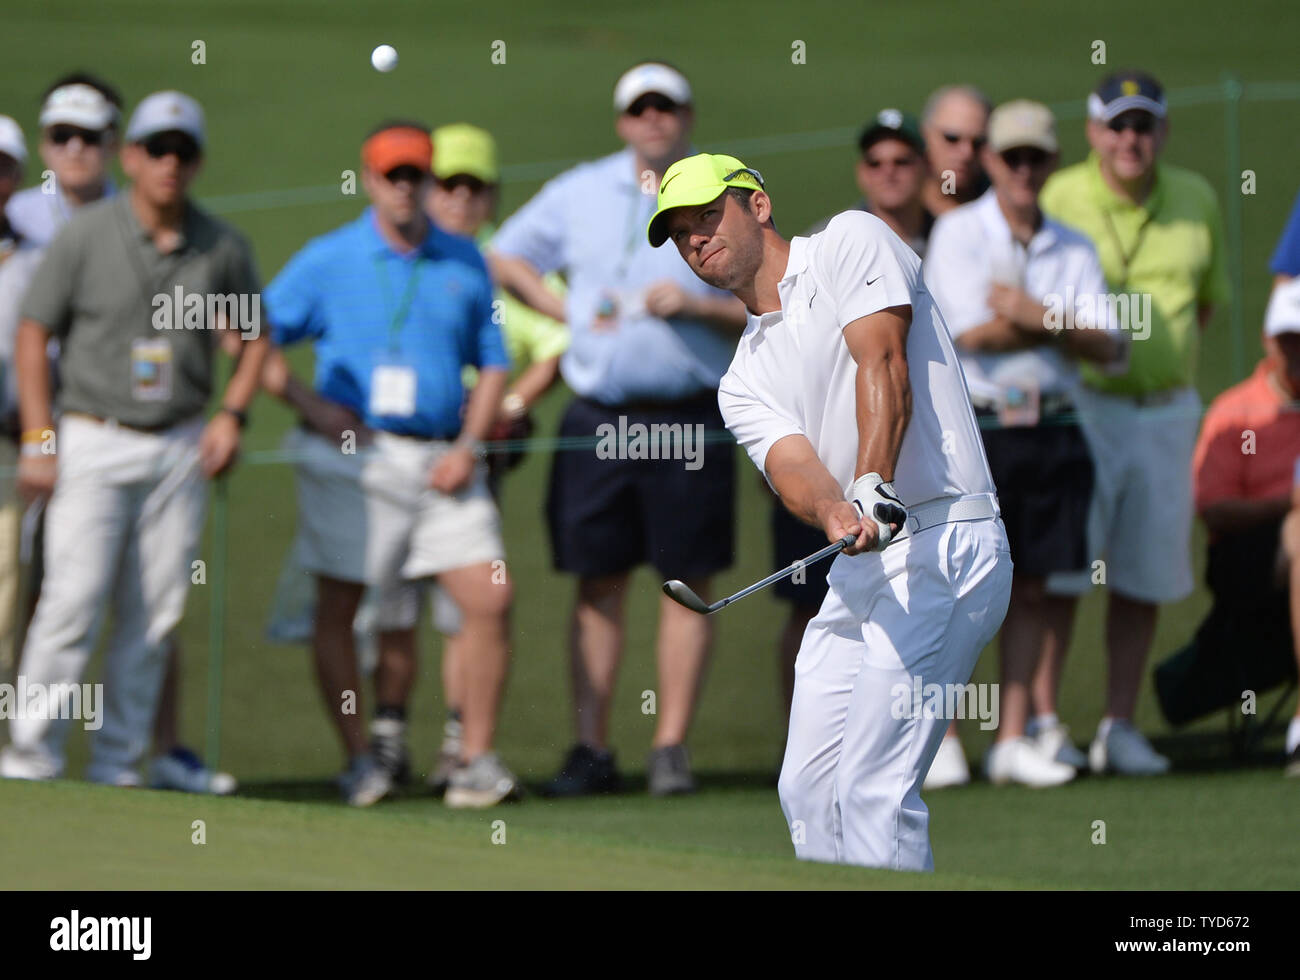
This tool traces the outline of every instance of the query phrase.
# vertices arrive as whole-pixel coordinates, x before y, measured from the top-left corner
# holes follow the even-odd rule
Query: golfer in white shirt
[[[671,239],[692,270],[707,283],[733,292],[749,309],[749,321],[718,394],[725,422],[793,514],[837,540],[851,532],[859,537],[830,567],[828,596],[804,635],[798,658],[789,735],[778,789],[798,858],[909,870],[932,870],[927,811],[919,790],[947,725],[947,713],[912,693],[940,689],[945,706],[970,707],[965,686],[980,652],[997,631],[1007,608],[1013,567],[993,485],[961,370],[940,313],[922,285],[919,259],[883,222],[865,212],[837,215],[823,233],[787,241],[777,233],[761,176],[732,156],[700,154],[677,162],[665,173],[647,235],[654,246]]]

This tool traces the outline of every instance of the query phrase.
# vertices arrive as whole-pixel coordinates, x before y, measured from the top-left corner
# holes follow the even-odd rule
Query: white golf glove
[[[870,519],[876,524],[878,531],[877,551],[881,550],[893,539],[895,532],[889,525],[896,524],[901,532],[905,525],[907,513],[890,482],[886,482],[878,473],[872,472],[857,478],[848,490],[847,497],[863,519]]]

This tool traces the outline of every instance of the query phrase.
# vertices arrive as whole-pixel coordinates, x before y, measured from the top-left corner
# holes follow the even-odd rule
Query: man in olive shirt
[[[1064,581],[1053,575],[1048,584],[1054,591],[1081,592],[1095,580],[1108,587],[1107,641],[1109,677],[1106,709],[1091,747],[1090,767],[1094,770],[1154,775],[1168,770],[1169,761],[1154,751],[1132,722],[1160,604],[1184,599],[1193,589],[1189,544],[1192,515],[1191,463],[1202,407],[1194,385],[1200,337],[1215,307],[1229,299],[1222,222],[1214,191],[1201,175],[1157,161],[1169,131],[1163,88],[1148,73],[1121,70],[1105,78],[1088,98],[1087,136],[1093,151],[1086,160],[1056,173],[1042,191],[1041,206],[1050,216],[1087,234],[1098,252],[1120,327],[1131,332],[1129,369],[1120,375],[1105,375],[1085,363],[1078,403],[1082,428],[1093,452],[1096,476],[1091,572]],[[1051,727],[1055,720],[1055,691],[1069,634],[1049,636],[1034,687],[1037,727]]]
[[[106,656],[103,713],[96,723],[88,779],[116,785],[139,785],[138,763],[148,746],[170,633],[181,618],[206,505],[205,479],[226,471],[237,455],[245,409],[256,391],[266,347],[260,328],[260,287],[249,247],[236,232],[197,209],[185,194],[200,168],[204,138],[203,113],[195,101],[177,92],[159,92],[140,103],[127,130],[121,165],[132,181],[129,192],[86,208],[54,239],[23,303],[16,348],[22,428],[18,486],[27,498],[48,497],[44,582],[18,670],[29,691],[39,684],[47,692],[78,683],[96,641],[106,602],[112,600],[114,625]],[[64,700],[10,721],[11,744],[0,755],[0,776],[39,779],[62,775],[69,702]],[[246,342],[217,414],[205,422],[220,328],[237,330]],[[51,334],[62,341],[60,416],[56,433],[50,401],[46,344]]]

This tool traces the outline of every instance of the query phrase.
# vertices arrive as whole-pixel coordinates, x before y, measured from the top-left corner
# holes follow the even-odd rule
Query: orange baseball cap
[[[404,165],[414,166],[424,172],[431,172],[433,152],[432,140],[428,132],[414,127],[396,126],[377,132],[366,140],[362,148],[362,161],[367,167],[380,174],[387,174],[395,168]]]

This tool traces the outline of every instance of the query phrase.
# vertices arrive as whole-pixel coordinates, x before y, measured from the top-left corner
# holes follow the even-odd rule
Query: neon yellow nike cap
[[[699,206],[713,201],[730,187],[758,190],[765,189],[762,175],[733,156],[702,153],[677,161],[665,173],[658,192],[658,207],[647,227],[648,240],[653,247],[659,247],[667,240],[666,213],[674,208]]]

